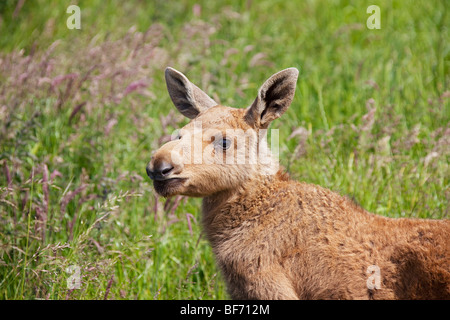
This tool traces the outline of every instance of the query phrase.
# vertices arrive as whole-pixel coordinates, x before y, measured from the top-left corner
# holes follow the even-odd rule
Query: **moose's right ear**
[[[288,68],[273,75],[265,82],[259,90],[256,98],[252,105],[247,110],[245,116],[245,121],[252,126],[259,128],[267,128],[271,121],[281,116],[287,109],[290,105],[294,97],[296,86],[296,84],[299,73],[298,69],[294,68]]]
[[[191,119],[193,119],[201,112],[218,104],[204,92],[188,80],[186,76],[173,68],[167,67],[165,71],[165,76],[167,88],[170,96],[177,109],[185,116]]]

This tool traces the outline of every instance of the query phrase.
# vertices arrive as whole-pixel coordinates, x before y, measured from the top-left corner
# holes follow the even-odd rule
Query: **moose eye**
[[[222,139],[220,142],[220,146],[221,146],[223,150],[227,150],[231,145],[231,140],[227,139]]]

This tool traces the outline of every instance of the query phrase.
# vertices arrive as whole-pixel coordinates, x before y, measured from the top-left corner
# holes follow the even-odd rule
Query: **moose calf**
[[[266,130],[271,122],[285,112],[293,100],[299,70],[291,68],[276,73],[261,86],[254,101],[248,108],[240,109],[221,106],[179,72],[167,67],[165,74],[169,94],[177,109],[192,121],[181,129],[176,137],[156,151],[147,167],[147,173],[153,181],[156,192],[163,196],[183,195],[203,198],[202,209],[203,226],[227,285],[228,292],[233,299],[450,299],[450,220],[394,219],[369,213],[348,199],[322,187],[291,180],[278,166],[278,162],[267,151]]]

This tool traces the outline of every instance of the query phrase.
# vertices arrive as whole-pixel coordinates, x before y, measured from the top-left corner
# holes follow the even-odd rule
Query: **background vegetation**
[[[144,170],[152,151],[168,139],[173,130],[186,122],[174,109],[165,88],[164,68],[169,65],[180,70],[223,105],[245,107],[252,102],[260,85],[274,72],[292,66],[301,69],[295,100],[287,113],[271,126],[280,130],[280,159],[293,178],[321,185],[352,197],[369,211],[392,217],[448,218],[450,135],[449,81],[450,53],[448,4],[444,1],[286,1],[282,0],[242,1],[44,1],[5,0],[0,5],[0,299],[227,299],[224,285],[200,226],[200,200],[177,197],[166,200],[157,197]],[[66,28],[67,7],[76,3],[81,9],[81,31]],[[368,30],[366,7],[375,3],[381,8],[381,30]],[[71,273],[66,270],[71,265],[80,266],[81,284],[80,289],[70,289],[67,284]]]

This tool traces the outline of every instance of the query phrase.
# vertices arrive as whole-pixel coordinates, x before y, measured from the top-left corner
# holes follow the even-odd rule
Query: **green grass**
[[[169,65],[184,72],[190,79],[225,105],[245,107],[252,102],[260,85],[274,72],[292,66],[301,69],[295,99],[286,114],[271,125],[280,130],[280,161],[295,179],[321,185],[351,197],[369,211],[392,217],[448,218],[449,184],[449,19],[445,1],[377,1],[381,11],[381,30],[366,29],[366,8],[373,3],[357,1],[130,1],[80,1],[82,30],[69,30],[66,26],[68,1],[26,1],[21,10],[16,10],[17,1],[7,0],[0,3],[0,220],[0,299],[223,299],[228,297],[209,246],[201,232],[200,199],[177,198],[166,201],[156,196],[144,169],[152,153],[174,129],[187,122],[175,112],[165,88],[164,68]],[[81,288],[70,290],[66,282],[71,275],[66,269],[72,265],[80,266]],[[133,82],[141,87],[127,95],[126,88]],[[194,215],[191,234],[188,225],[187,213]],[[193,11],[195,2],[201,7],[200,16]],[[291,133],[301,127],[300,134],[290,138]]]

